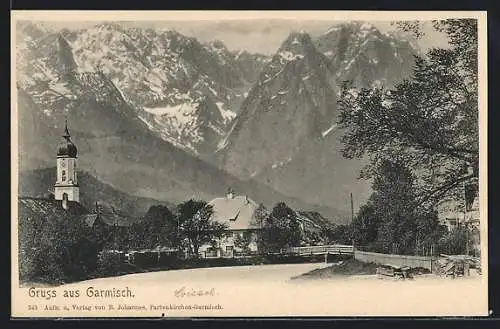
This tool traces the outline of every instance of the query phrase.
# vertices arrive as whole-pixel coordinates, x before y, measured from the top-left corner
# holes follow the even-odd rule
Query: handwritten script
[[[192,297],[211,296],[216,296],[217,294],[215,288],[207,289],[200,289],[188,288],[184,286],[180,288],[173,291],[176,298]]]

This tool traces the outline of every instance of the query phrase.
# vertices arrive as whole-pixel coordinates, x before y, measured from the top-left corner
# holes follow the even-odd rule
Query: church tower
[[[77,169],[76,165],[77,155],[77,147],[72,143],[70,134],[66,122],[65,125],[64,136],[63,134],[64,141],[59,144],[57,155],[57,176],[55,186],[54,184],[55,190],[54,195],[56,200],[74,201],[79,202],[79,187],[77,177]]]

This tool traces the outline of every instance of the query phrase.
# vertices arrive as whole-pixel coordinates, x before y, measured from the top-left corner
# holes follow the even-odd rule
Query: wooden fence
[[[354,253],[354,259],[364,262],[370,262],[378,264],[390,265],[399,266],[408,266],[414,268],[418,267],[427,269],[432,272],[435,265],[433,264],[437,259],[437,257],[429,256],[411,256],[407,255],[387,254],[378,253],[355,250]]]
[[[320,255],[324,254],[351,255],[354,253],[354,249],[352,245],[341,245],[335,244],[337,245],[310,246],[302,247],[292,247],[284,250],[284,253],[287,253],[301,255]]]

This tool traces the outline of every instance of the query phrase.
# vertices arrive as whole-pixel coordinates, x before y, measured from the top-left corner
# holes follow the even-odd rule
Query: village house
[[[437,208],[438,214],[438,219],[441,225],[445,225],[449,231],[451,231],[459,227],[465,227],[468,231],[472,240],[472,244],[470,252],[472,252],[477,255],[480,254],[480,222],[479,199],[478,195],[475,196],[471,196],[467,203],[467,208],[465,212],[463,203],[456,200],[446,200],[440,203]]]
[[[479,215],[479,198],[477,193],[471,192],[473,193],[467,193],[467,206],[464,210],[464,201],[460,200],[450,199],[444,200],[438,204],[436,209],[438,215],[438,219],[441,225],[445,225],[450,231],[460,226],[465,225],[479,229],[480,220]]]
[[[203,245],[200,249],[201,256],[206,258],[211,257],[232,257],[247,254],[253,254],[258,252],[257,234],[261,229],[257,224],[256,211],[259,205],[247,196],[235,195],[233,190],[229,189],[226,196],[213,199],[207,204],[213,207],[212,221],[213,220],[227,225],[228,229],[224,237],[218,240],[215,246],[210,244]],[[238,246],[237,239],[245,239],[246,235],[248,238],[248,244],[245,250]]]
[[[437,205],[438,221],[439,219],[440,224],[446,226],[449,231],[454,229],[459,226],[459,224],[464,222],[464,215],[463,206],[458,201],[454,200],[444,200]]]

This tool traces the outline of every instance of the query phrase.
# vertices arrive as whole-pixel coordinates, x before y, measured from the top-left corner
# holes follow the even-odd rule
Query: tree
[[[148,211],[145,215],[141,223],[143,230],[143,246],[147,248],[153,248],[159,246],[173,246],[176,241],[177,227],[176,221],[173,214],[166,206],[160,205],[155,205],[150,207]]]
[[[419,209],[415,207],[416,199],[414,184],[415,177],[402,161],[396,159],[392,161],[382,159],[373,175],[374,179],[372,186],[373,192],[369,199],[367,204],[363,205],[352,223],[354,242],[357,247],[364,247],[368,250],[389,253],[414,254],[435,245],[443,232],[439,227],[437,216],[434,211]]]
[[[299,246],[301,241],[302,236],[300,224],[296,213],[284,203],[280,202],[274,206],[271,212],[264,221],[263,230],[263,240],[264,248],[269,251],[278,251],[284,248],[295,246]]]
[[[362,173],[363,177],[372,178],[373,170],[382,159],[400,158],[419,177],[415,188],[416,198],[415,207],[429,208],[444,198],[460,193],[464,183],[470,182],[478,178],[479,149],[478,132],[477,21],[473,19],[434,21],[434,28],[448,34],[450,49],[435,48],[428,51],[425,57],[416,57],[413,75],[391,89],[379,88],[371,88],[358,90],[348,81],[343,84],[339,101],[340,116],[339,125],[345,129],[343,155],[348,158],[369,156],[369,164]],[[406,29],[414,29],[420,26],[414,22],[406,24]]]
[[[33,214],[27,215],[23,211],[20,215],[20,250],[22,254],[20,260],[20,273],[23,279],[46,281],[53,283],[65,282],[86,279],[97,267],[97,257],[99,246],[94,233],[79,216],[72,213],[57,213],[46,218]]]
[[[352,242],[352,228],[350,225],[338,224],[340,225],[335,225],[332,230],[332,238],[334,243],[341,244],[351,244]]]
[[[179,238],[184,241],[189,255],[196,257],[199,257],[199,248],[205,244],[215,244],[217,240],[223,237],[226,233],[227,225],[212,220],[213,208],[205,202],[191,199],[179,205],[177,209],[177,218],[179,225]]]
[[[261,251],[266,250],[265,233],[265,228],[267,217],[269,216],[269,212],[267,208],[261,203],[260,203],[255,211],[254,215],[252,219],[251,226],[257,229],[256,240],[258,250]]]
[[[176,218],[169,208],[163,205],[153,205],[148,210],[141,220],[130,226],[127,232],[122,233],[123,236],[121,240],[127,240],[122,244],[129,248],[154,248],[160,246],[175,247],[179,245],[178,238],[178,233],[177,220]]]
[[[143,240],[144,232],[144,228],[141,222],[134,222],[129,228],[126,236],[126,240],[125,245],[126,243],[127,248],[132,249],[140,248],[144,248]]]
[[[373,182],[373,193],[370,199],[375,207],[375,215],[380,222],[378,233],[378,241],[385,252],[400,253],[404,253],[413,252],[415,227],[415,209],[413,205],[415,201],[414,188],[414,176],[402,161],[394,161],[384,160],[380,164]]]
[[[439,253],[454,255],[466,254],[467,240],[469,240],[469,246],[473,246],[473,241],[470,232],[467,232],[467,228],[462,226],[455,228],[448,232],[439,240],[438,249]]]
[[[351,224],[352,226],[353,240],[355,246],[369,246],[377,241],[378,237],[378,230],[380,226],[381,220],[376,212],[375,207],[371,201],[366,204],[361,206],[357,215]]]
[[[248,253],[250,250],[249,246],[252,241],[253,237],[251,232],[246,231],[241,234],[237,234],[235,239],[234,241],[234,245],[245,253]]]
[[[434,211],[430,211],[427,213],[417,214],[416,223],[416,254],[427,255],[433,253],[435,255],[439,241],[447,232],[446,226],[440,224],[438,220],[437,213]]]

